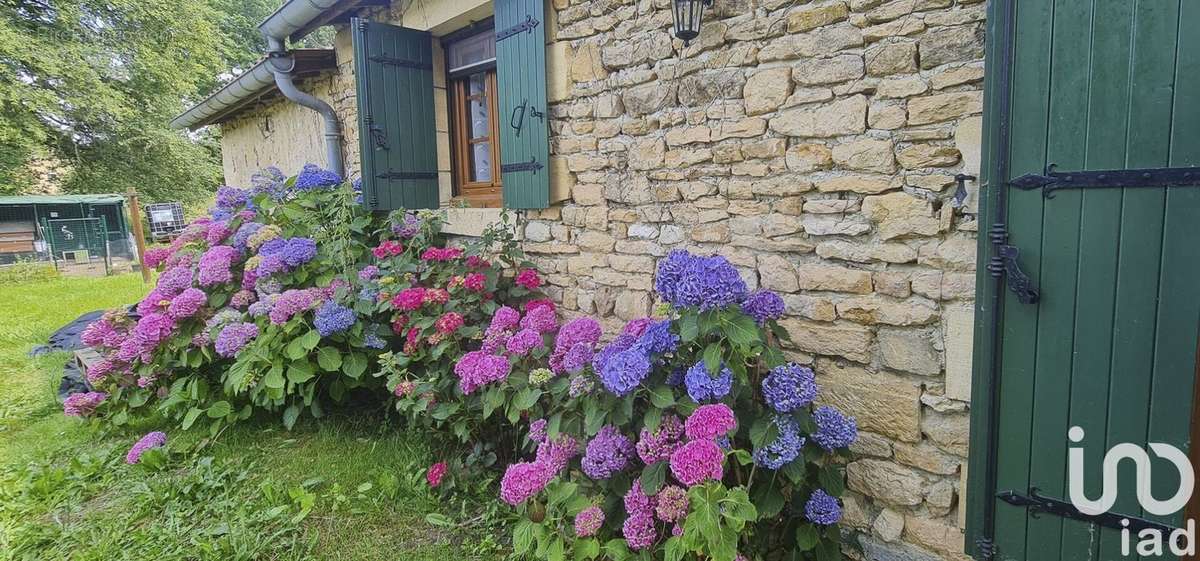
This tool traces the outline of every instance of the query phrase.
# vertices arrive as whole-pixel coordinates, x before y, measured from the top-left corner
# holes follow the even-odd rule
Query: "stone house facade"
[[[847,552],[853,559],[965,560],[962,530],[968,433],[976,243],[976,183],[966,182],[967,198],[956,200],[956,174],[979,174],[985,5],[975,0],[715,0],[698,38],[688,45],[671,36],[672,17],[669,0],[547,0],[546,82],[549,105],[551,207],[525,212],[524,246],[548,277],[551,294],[568,314],[596,314],[615,323],[647,315],[654,304],[652,283],[656,262],[674,247],[724,255],[740,269],[749,285],[779,291],[789,305],[784,325],[794,340],[793,358],[815,366],[825,399],[856,416],[863,433],[849,466],[845,524],[861,547]],[[306,161],[323,161],[318,115],[282,100],[250,108],[221,123],[227,183],[244,185],[258,168],[277,164],[289,171]],[[358,16],[443,35],[490,15],[489,0],[398,0],[387,8],[364,8]],[[347,169],[358,170],[358,126],[350,30],[343,24],[336,34],[337,69],[306,81],[304,87],[335,106],[344,127]],[[446,84],[435,71],[438,172],[442,206],[453,205]],[[469,236],[497,214],[495,209],[451,208],[451,231]],[[435,40],[434,61],[445,59]]]

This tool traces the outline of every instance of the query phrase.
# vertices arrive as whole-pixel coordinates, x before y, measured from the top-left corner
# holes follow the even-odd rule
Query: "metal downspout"
[[[274,76],[276,85],[286,99],[318,112],[323,118],[326,149],[326,168],[345,178],[345,172],[342,154],[342,136],[338,119],[334,108],[324,101],[299,89],[295,84],[292,72],[295,66],[295,60],[285,46],[285,38],[268,36],[268,65]]]

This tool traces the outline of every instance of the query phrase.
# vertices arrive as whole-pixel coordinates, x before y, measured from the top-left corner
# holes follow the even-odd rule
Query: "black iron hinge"
[[[500,31],[496,32],[496,41],[498,42],[523,32],[530,33],[541,23],[531,15],[527,14],[525,20],[517,24]]]
[[[999,279],[1003,276],[1008,287],[1016,296],[1019,302],[1026,304],[1036,304],[1040,298],[1040,292],[1029,277],[1021,268],[1019,262],[1019,249],[1007,243],[1008,237],[1007,226],[1003,223],[995,223],[989,232],[989,237],[995,249],[994,254],[986,267],[993,278]]]
[[[1036,487],[1029,489],[1028,495],[1009,490],[998,493],[997,497],[1005,502],[1018,507],[1027,507],[1029,516],[1037,518],[1043,513],[1086,522],[1113,529],[1122,530],[1128,529],[1133,536],[1144,529],[1153,529],[1161,532],[1163,536],[1168,536],[1178,528],[1130,515],[1107,512],[1095,515],[1085,514],[1072,504],[1060,499],[1041,495]]]
[[[1056,164],[1049,164],[1043,174],[1027,174],[1010,181],[1011,186],[1024,190],[1041,189],[1045,198],[1053,198],[1055,191],[1063,189],[1112,188],[1154,188],[1186,186],[1200,186],[1200,167],[1153,168],[1059,172],[1055,170]]]
[[[532,171],[535,175],[539,170],[543,169],[544,165],[536,160],[536,158],[531,158],[531,160],[527,162],[504,164],[501,167],[502,173],[520,172],[527,171]]]
[[[997,550],[993,539],[989,537],[980,537],[975,542],[976,549],[979,561],[989,561],[995,557]]]

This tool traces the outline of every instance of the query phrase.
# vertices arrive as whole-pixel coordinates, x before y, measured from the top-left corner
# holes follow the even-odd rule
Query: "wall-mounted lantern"
[[[692,40],[699,36],[704,8],[712,5],[712,0],[672,0],[672,8],[674,19],[674,35],[684,41],[685,47]]]

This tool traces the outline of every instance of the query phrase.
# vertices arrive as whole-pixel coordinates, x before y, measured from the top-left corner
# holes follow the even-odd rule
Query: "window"
[[[450,137],[453,158],[455,196],[475,207],[498,207],[502,205],[502,196],[500,164],[499,129],[497,114],[497,86],[494,30],[488,30],[447,44],[447,64],[450,81],[449,96],[451,119]]]

